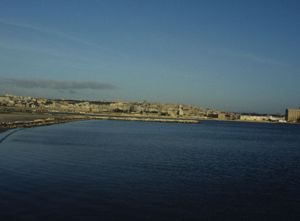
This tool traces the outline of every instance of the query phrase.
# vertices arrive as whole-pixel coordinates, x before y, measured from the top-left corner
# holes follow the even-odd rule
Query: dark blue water
[[[200,124],[175,124],[111,121],[83,121],[45,127],[26,129],[15,132],[2,141],[0,148],[0,220],[300,220],[300,125],[263,124],[228,122],[204,122]],[[6,134],[0,134],[0,139]]]

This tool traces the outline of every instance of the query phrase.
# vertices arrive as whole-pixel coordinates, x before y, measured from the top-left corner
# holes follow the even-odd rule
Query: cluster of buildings
[[[285,116],[281,116],[265,115],[241,115],[240,118],[241,121],[246,121],[263,122],[273,122],[286,123],[286,121],[284,117]]]
[[[295,108],[291,109],[286,109],[285,114],[284,116],[262,115],[240,115],[240,120],[243,121],[249,121],[266,122],[270,122],[289,123],[300,123],[300,108]]]
[[[129,114],[135,116],[159,116],[179,118],[193,118],[200,119],[211,118],[221,120],[234,120],[258,122],[278,122],[282,123],[287,122],[300,122],[300,109],[287,109],[285,116],[260,115],[252,114],[241,114],[216,111],[211,109],[190,105],[169,104],[140,102],[115,102],[93,101],[89,101],[54,99],[37,98],[22,96],[7,95],[0,96],[0,106],[1,110],[8,110],[36,112],[58,112],[71,113],[94,114]]]
[[[176,117],[205,117],[215,112],[213,110],[190,105],[166,104],[159,103],[137,102],[114,102],[92,101],[66,100],[61,100],[38,98],[19,96],[9,95],[0,96],[0,107],[5,108],[13,108],[20,111],[43,112],[59,112],[78,113],[101,114],[109,114],[113,113],[118,114],[149,115],[157,116]]]
[[[221,112],[212,118],[216,118],[219,120],[235,120],[251,122],[274,122],[285,123],[286,121],[284,117],[284,116],[265,115],[249,114],[245,114],[229,113]]]

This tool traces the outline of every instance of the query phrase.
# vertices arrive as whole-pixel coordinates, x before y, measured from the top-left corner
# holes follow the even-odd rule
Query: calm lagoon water
[[[57,125],[19,130],[2,140],[0,144],[0,220],[300,220],[300,125],[265,124],[205,121],[200,124],[184,124],[114,121],[84,121]],[[0,140],[10,132],[0,133]]]

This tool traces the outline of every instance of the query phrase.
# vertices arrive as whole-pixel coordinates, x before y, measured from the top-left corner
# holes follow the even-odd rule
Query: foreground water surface
[[[7,136],[11,131],[0,134],[0,220],[300,220],[300,125],[263,124],[207,121],[200,124],[183,124],[110,121],[83,121],[78,122],[19,130]]]

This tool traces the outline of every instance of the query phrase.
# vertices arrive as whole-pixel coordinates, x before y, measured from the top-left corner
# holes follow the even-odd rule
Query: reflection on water
[[[300,220],[300,160],[300,125],[261,124],[229,122],[204,122],[196,125],[113,121],[83,121],[45,127],[41,127],[21,130],[6,137],[0,145],[0,220]]]

